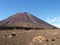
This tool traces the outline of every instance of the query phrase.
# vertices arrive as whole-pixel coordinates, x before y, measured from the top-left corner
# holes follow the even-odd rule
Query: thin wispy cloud
[[[46,21],[51,24],[57,26],[55,27],[60,27],[60,17],[58,16],[56,17],[48,17]]]
[[[48,23],[52,23],[56,21],[56,17],[52,18],[50,18],[48,17],[47,21]]]

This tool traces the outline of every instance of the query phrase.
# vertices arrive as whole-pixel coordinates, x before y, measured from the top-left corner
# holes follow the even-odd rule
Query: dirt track
[[[60,29],[47,29],[43,30],[4,30],[0,31],[0,45],[60,45]]]

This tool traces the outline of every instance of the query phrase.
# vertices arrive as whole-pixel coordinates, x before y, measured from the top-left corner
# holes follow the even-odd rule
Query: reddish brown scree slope
[[[16,26],[21,27],[25,27],[38,28],[56,28],[56,27],[51,25],[44,21],[36,17],[29,13],[25,12],[23,13],[18,13],[14,15],[9,17],[6,19],[1,21],[0,26],[5,26],[9,27],[10,26],[15,27]]]

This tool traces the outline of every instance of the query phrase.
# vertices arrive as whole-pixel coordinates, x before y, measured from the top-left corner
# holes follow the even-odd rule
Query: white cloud
[[[56,17],[52,18],[49,18],[48,16],[47,21],[48,23],[52,23],[56,21]]]
[[[60,16],[58,17],[48,17],[46,21],[51,24],[57,26],[55,27],[59,27],[60,29]]]
[[[52,24],[55,26],[59,28],[60,28],[60,24]]]

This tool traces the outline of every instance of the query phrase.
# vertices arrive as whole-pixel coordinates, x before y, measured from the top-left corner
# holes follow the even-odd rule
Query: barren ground
[[[60,29],[47,29],[43,30],[4,30],[0,31],[0,45],[60,45]]]

